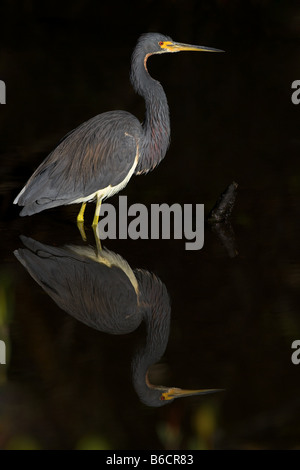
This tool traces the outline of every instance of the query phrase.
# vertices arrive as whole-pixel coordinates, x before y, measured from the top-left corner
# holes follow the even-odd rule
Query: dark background
[[[84,1],[62,2],[1,2],[0,79],[6,82],[8,103],[0,108],[0,202],[1,206],[0,337],[8,344],[8,365],[0,365],[0,448],[29,448],[198,449],[202,448],[285,449],[299,448],[300,441],[299,367],[291,363],[291,342],[300,338],[299,297],[300,276],[299,249],[300,141],[298,136],[300,108],[291,103],[291,83],[300,78],[300,7],[297,1],[228,1],[161,1],[125,3]],[[126,109],[143,120],[144,102],[134,92],[129,81],[130,58],[138,36],[147,30],[168,34],[176,41],[225,49],[225,54],[171,54],[149,59],[149,73],[163,84],[169,102],[171,117],[171,145],[164,162],[151,174],[132,179],[122,194],[128,195],[128,203],[204,203],[207,214],[222,191],[234,180],[239,184],[232,222],[239,255],[232,258],[213,231],[206,229],[204,248],[198,252],[184,251],[184,241],[107,241],[104,246],[123,256],[132,267],[144,268],[155,273],[165,283],[172,301],[172,322],[168,348],[157,371],[157,382],[188,388],[225,388],[227,392],[213,396],[186,398],[159,409],[148,408],[140,403],[131,385],[130,362],[137,343],[145,334],[143,326],[131,335],[112,336],[94,331],[74,320],[56,306],[15,259],[13,251],[22,246],[19,235],[23,234],[50,245],[82,244],[75,222],[78,206],[63,207],[22,219],[12,202],[34,169],[67,132],[96,114],[112,109]],[[94,208],[91,203],[87,210],[87,220],[91,219]],[[88,243],[93,244],[92,231],[87,225]],[[108,201],[117,205],[118,195]]]

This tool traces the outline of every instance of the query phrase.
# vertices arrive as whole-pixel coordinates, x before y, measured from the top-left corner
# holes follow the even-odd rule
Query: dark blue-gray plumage
[[[112,111],[101,114],[82,124],[66,136],[35,171],[13,203],[24,207],[20,214],[22,216],[35,214],[49,208],[76,203],[83,203],[77,221],[82,223],[86,203],[92,200],[97,200],[93,226],[97,225],[102,200],[121,190],[128,182],[133,174],[141,174],[153,170],[165,156],[170,141],[170,123],[167,99],[161,84],[150,76],[147,69],[147,60],[150,55],[169,52],[190,51],[220,51],[202,46],[193,46],[174,42],[170,37],[155,33],[147,33],[140,37],[132,56],[131,81],[135,91],[145,99],[146,111],[144,122],[141,124],[136,117],[125,111]]]

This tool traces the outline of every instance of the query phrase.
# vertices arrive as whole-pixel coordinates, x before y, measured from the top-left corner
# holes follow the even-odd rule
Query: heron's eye
[[[160,47],[161,46],[164,44],[163,41],[161,41],[158,43]]]
[[[160,400],[162,401],[166,400],[165,399],[164,395],[161,395]]]

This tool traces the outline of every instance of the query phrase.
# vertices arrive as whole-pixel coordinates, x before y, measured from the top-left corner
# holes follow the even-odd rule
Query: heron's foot
[[[100,212],[101,208],[101,199],[97,199],[96,207],[92,224],[92,226],[95,233],[95,231],[99,221]]]
[[[78,218],[77,221],[77,226],[83,241],[85,242],[87,239],[86,235],[83,221],[78,221]]]

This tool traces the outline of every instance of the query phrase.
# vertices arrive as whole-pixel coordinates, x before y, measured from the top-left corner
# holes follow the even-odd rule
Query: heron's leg
[[[83,241],[86,241],[87,240],[84,227],[84,212],[86,207],[86,203],[83,203],[77,217],[77,226],[80,232]]]
[[[85,202],[83,203],[82,204],[82,205],[77,217],[77,222],[79,223],[83,223],[84,221],[84,214],[86,206],[87,203]]]
[[[100,214],[101,206],[102,199],[99,197],[97,197],[97,201],[96,206],[94,217],[92,224],[93,231],[94,233],[94,237],[96,242],[97,254],[99,254],[102,249],[100,239],[97,233],[97,227],[99,219]]]
[[[103,201],[99,198],[97,198],[96,208],[95,211],[94,218],[92,223],[92,227],[96,227],[98,224],[101,207],[101,202]]]
[[[87,239],[85,232],[85,230],[83,222],[78,222],[77,225],[78,228],[83,241],[86,241]]]
[[[102,249],[101,242],[99,237],[97,233],[97,225],[93,225],[92,228],[93,228],[94,236],[96,244],[96,249],[97,255],[100,255],[100,253]]]

